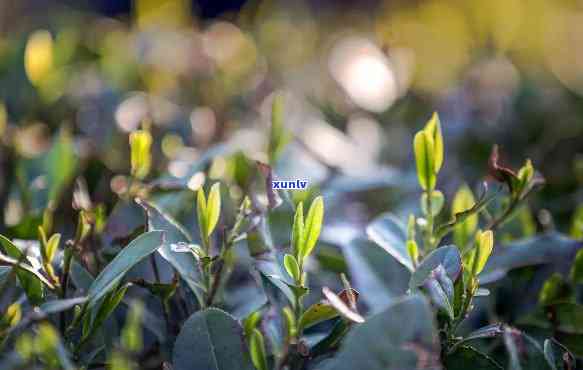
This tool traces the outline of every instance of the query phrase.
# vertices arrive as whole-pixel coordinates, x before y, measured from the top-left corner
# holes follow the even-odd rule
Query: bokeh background
[[[197,159],[213,143],[236,137],[244,137],[250,157],[262,159],[262,135],[268,124],[268,103],[274,90],[286,93],[286,124],[326,167],[361,174],[381,163],[410,173],[414,169],[410,147],[413,132],[436,110],[441,114],[448,156],[441,185],[449,195],[459,184],[460,176],[472,185],[484,176],[486,159],[493,143],[500,143],[507,163],[516,166],[529,156],[547,180],[547,187],[532,201],[535,213],[548,209],[562,229],[582,196],[579,190],[583,177],[583,131],[581,95],[583,91],[583,4],[579,1],[480,0],[476,1],[205,1],[167,0],[103,1],[0,1],[0,135],[2,142],[2,206],[7,213],[11,179],[17,169],[7,152],[14,151],[17,157],[33,158],[47,150],[52,135],[64,128],[74,135],[76,152],[88,172],[100,175],[87,177],[97,196],[107,202],[115,173],[127,172],[127,133],[148,119],[156,133],[157,170],[179,177],[185,175],[186,163]],[[323,168],[301,168],[300,155],[292,151],[285,157],[292,162],[280,171],[282,176],[303,170],[304,177],[322,179]],[[3,216],[3,224],[18,223],[18,211]],[[369,206],[385,209],[390,203],[390,196]],[[364,209],[365,217],[377,211]]]

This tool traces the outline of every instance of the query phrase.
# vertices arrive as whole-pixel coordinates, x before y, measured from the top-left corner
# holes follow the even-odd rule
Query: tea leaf
[[[429,132],[430,136],[433,138],[434,146],[433,157],[434,155],[434,165],[435,173],[437,174],[441,168],[443,163],[444,153],[444,148],[443,139],[440,120],[437,112],[434,112],[431,118],[427,123],[424,130]]]
[[[476,236],[476,243],[475,247],[467,251],[464,255],[464,265],[468,272],[471,272],[472,276],[477,276],[483,269],[491,254],[493,247],[493,233],[490,229],[484,232],[478,232]]]
[[[433,190],[431,193],[431,215],[436,216],[439,214],[443,207],[445,200],[443,193],[437,190]],[[421,207],[423,214],[428,215],[429,213],[429,206],[428,197],[427,193],[423,193],[421,197]]]
[[[42,281],[46,279],[39,274],[39,276],[32,271],[28,271],[19,267],[16,272],[20,285],[25,292],[29,300],[34,304],[41,304],[44,295]],[[0,235],[0,244],[3,250],[6,254],[17,262],[21,261],[26,262],[27,260],[19,248],[14,245],[10,240],[2,235]]]
[[[299,282],[301,279],[301,275],[300,268],[297,261],[295,257],[287,253],[284,257],[284,266],[287,272],[292,278],[295,282]]]
[[[115,257],[100,273],[93,282],[88,291],[89,307],[93,306],[97,301],[108,293],[123,277],[127,271],[146,257],[157,250],[163,243],[163,237],[164,233],[160,231],[150,231],[139,236],[122,249]]]
[[[254,365],[257,370],[268,370],[268,367],[266,355],[264,338],[260,331],[254,328],[250,337],[249,343],[250,347],[251,358]]]
[[[326,302],[320,302],[314,304],[307,309],[302,315],[299,320],[298,326],[298,330],[302,330],[310,327],[324,321],[329,320],[338,316],[339,314],[337,310],[333,306]]]
[[[220,216],[221,204],[220,187],[220,183],[216,183],[211,187],[206,208],[206,214],[205,218],[206,234],[207,237],[211,235],[215,228],[218,222]]]
[[[303,202],[300,202],[297,206],[294,217],[292,229],[292,238],[291,236],[293,251],[299,263],[301,263],[303,259],[302,256],[302,250],[304,243],[305,238],[304,229]]]
[[[429,277],[433,270],[442,265],[451,281],[455,282],[459,276],[461,271],[461,259],[458,248],[452,245],[440,247],[434,250],[425,257],[411,276],[409,285],[412,289],[422,286],[425,280]]]
[[[406,244],[407,238],[407,233],[405,227],[396,216],[389,213],[384,213],[374,219],[366,228],[366,233],[371,240],[381,247],[398,261],[411,271],[415,270],[414,269]]]
[[[423,190],[433,190],[436,182],[434,148],[434,140],[428,131],[423,130],[417,133],[414,138],[414,150],[419,183]]]
[[[176,340],[173,351],[173,366],[175,370],[191,370],[195,364],[196,368],[208,370],[230,370],[234,369],[245,370],[255,370],[248,353],[247,347],[243,341],[243,330],[237,321],[230,315],[219,309],[212,308],[197,312],[188,318],[181,330]]]
[[[131,170],[132,176],[139,179],[143,179],[149,174],[151,166],[151,153],[152,137],[149,131],[145,130],[136,130],[130,134],[129,141],[131,152]]]
[[[301,253],[303,258],[309,256],[315,247],[319,237],[323,221],[324,213],[324,206],[322,197],[318,196],[312,203],[309,210],[305,221],[305,225],[303,231],[304,244]]]
[[[472,213],[463,221],[456,224],[453,229],[453,235],[454,243],[460,248],[464,248],[477,228],[478,222],[478,213]],[[466,185],[462,185],[455,194],[452,204],[452,217],[463,212],[470,210],[476,204],[474,196],[470,188]]]
[[[570,277],[574,284],[582,284],[583,282],[583,249],[582,249],[577,252],[575,259],[571,268]]]

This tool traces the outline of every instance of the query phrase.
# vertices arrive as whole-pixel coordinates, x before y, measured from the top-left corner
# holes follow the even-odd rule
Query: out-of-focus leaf
[[[426,256],[414,272],[411,277],[409,285],[412,289],[423,285],[424,281],[428,278],[432,271],[440,265],[442,265],[447,273],[452,282],[455,282],[459,276],[461,271],[461,259],[458,248],[452,245],[447,246],[443,246],[436,249]]]
[[[480,280],[482,283],[495,281],[504,276],[508,271],[526,266],[545,265],[551,265],[554,271],[562,271],[567,272],[575,258],[576,253],[583,247],[583,241],[576,241],[567,237],[562,234],[553,232],[541,235],[535,237],[496,247],[481,275]]]
[[[149,174],[151,166],[151,147],[153,139],[149,131],[145,130],[136,130],[129,135],[129,142],[131,154],[131,172],[133,176],[139,179],[144,179]]]
[[[548,305],[563,300],[567,300],[571,294],[569,285],[565,282],[560,274],[556,273],[546,280],[539,294],[539,300],[540,304],[544,305]]]
[[[124,350],[134,353],[137,353],[143,349],[143,342],[141,324],[143,319],[144,307],[140,301],[133,301],[126,319],[126,322],[121,334],[121,343]]]
[[[104,231],[104,237],[107,243],[110,244],[117,240],[124,239],[130,236],[132,233],[145,224],[145,220],[143,212],[135,202],[129,201],[121,200],[117,202],[108,218]]]
[[[560,302],[552,305],[554,325],[548,320],[548,311],[546,307],[538,307],[535,311],[528,315],[522,317],[518,320],[518,324],[523,325],[530,325],[542,328],[549,329],[554,328],[559,331],[567,333],[583,334],[583,306],[581,305],[569,302]]]
[[[87,297],[76,297],[78,298],[60,299],[49,301],[41,305],[40,308],[41,311],[48,315],[68,310],[76,306],[84,303],[87,301]]]
[[[583,249],[582,249],[577,252],[575,259],[571,268],[570,275],[571,280],[576,284],[583,284]]]
[[[467,245],[478,224],[478,214],[476,213],[470,215],[463,221],[454,226],[453,235],[454,242],[458,247],[462,248]],[[468,186],[464,184],[458,190],[453,198],[452,207],[452,216],[470,209],[475,205],[475,199],[471,190]]]
[[[358,368],[370,370],[395,369],[414,369],[418,368],[431,369],[439,369],[439,347],[431,310],[424,298],[418,295],[411,295],[396,301],[385,310],[369,318],[366,322],[355,327],[348,333],[336,357],[325,364],[324,369],[337,370],[354,369],[355,364],[358,364]]]
[[[572,221],[570,232],[570,236],[574,239],[578,239],[579,240],[583,239],[583,204],[578,206],[573,216]]]
[[[543,345],[544,355],[545,358],[552,369],[553,370],[569,370],[575,368],[575,359],[572,353],[563,345],[553,338],[545,340]]]
[[[240,325],[233,317],[221,310],[211,308],[194,314],[184,324],[176,340],[173,352],[173,366],[175,370],[189,370],[193,367],[208,370],[230,370],[234,369],[247,370],[255,370],[249,357],[247,347],[243,341],[243,331]]]
[[[257,370],[268,370],[268,367],[266,354],[264,337],[260,331],[256,329],[253,329],[249,342],[250,352],[252,361],[254,365]]]
[[[431,197],[428,197],[427,193],[423,193],[421,197],[421,207],[422,211],[425,215],[429,214],[429,205],[428,198],[431,198],[431,214],[436,217],[441,211],[443,207],[445,200],[443,193],[437,190],[433,190],[431,193]]]
[[[89,289],[87,294],[89,299],[89,306],[93,305],[113,288],[133,266],[158,249],[164,242],[163,237],[164,233],[160,231],[151,231],[143,234],[131,242],[119,252],[116,256],[101,272],[96,278]]]
[[[269,160],[271,165],[275,164],[285,146],[290,140],[291,136],[285,129],[283,121],[284,119],[284,109],[283,98],[281,94],[275,94],[272,103],[271,122],[271,126],[269,138],[269,148],[268,146]]]
[[[407,288],[407,284],[410,278],[410,273],[408,269],[394,258],[374,243],[363,238],[356,238],[350,242],[341,244],[343,252],[346,258],[349,267],[350,275],[356,289],[363,293],[362,298],[374,313],[381,311],[389,305],[395,298],[404,294]],[[368,292],[382,292],[382,294],[368,294]],[[333,228],[329,232],[334,233]]]
[[[380,246],[398,261],[411,271],[414,270],[406,245],[407,235],[405,226],[399,221],[397,217],[389,213],[384,213],[373,220],[367,227],[366,231],[369,238]]]
[[[39,304],[42,302],[44,294],[42,283],[38,276],[31,271],[27,271],[18,267],[16,273],[20,284],[32,304]],[[7,238],[1,235],[0,236],[0,243],[4,252],[16,261],[20,261],[23,263],[28,263],[27,259],[23,256],[23,252],[17,247]]]

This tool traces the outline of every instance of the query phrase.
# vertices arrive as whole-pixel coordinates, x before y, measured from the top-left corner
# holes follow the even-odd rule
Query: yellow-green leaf
[[[207,212],[207,205],[205,193],[202,187],[197,191],[197,216],[199,227],[200,234],[202,239],[206,239],[207,222],[206,218]]]
[[[294,254],[301,264],[301,253],[304,241],[304,226],[303,207],[303,203],[301,202],[297,205],[294,217],[292,229],[292,245]]]
[[[434,159],[433,155],[434,149],[434,141],[428,131],[423,130],[417,133],[414,138],[414,148],[418,179],[421,187],[425,190],[432,190],[435,186],[436,178],[434,166]]]
[[[264,338],[261,332],[257,329],[253,329],[249,342],[251,357],[253,364],[257,370],[268,370],[268,366],[267,361],[265,347]]]
[[[573,216],[572,221],[570,233],[571,237],[578,240],[583,239],[583,205],[579,205],[576,210]]]
[[[302,250],[302,257],[304,258],[310,255],[315,247],[320,234],[324,215],[324,205],[322,196],[318,196],[312,203],[308,212],[304,228],[304,244]]]
[[[433,139],[434,145],[433,155],[434,159],[434,168],[436,175],[439,171],[443,163],[444,153],[444,148],[443,139],[440,120],[437,112],[434,112],[431,118],[425,126],[425,130],[428,131]]]
[[[423,193],[421,197],[421,205],[422,211],[425,215],[429,215],[429,208],[431,208],[431,215],[436,216],[439,214],[443,207],[445,200],[443,193],[437,190],[433,190],[431,193],[431,197],[427,196],[427,193]],[[429,197],[431,201],[431,206],[428,201]]]
[[[210,236],[214,230],[218,222],[220,216],[221,204],[220,187],[220,183],[216,183],[211,187],[206,206],[206,235]]]
[[[319,323],[333,318],[338,316],[340,314],[338,312],[333,306],[326,302],[319,302],[311,306],[304,312],[300,318],[298,326],[300,331],[307,328]]]
[[[478,225],[478,214],[474,213],[469,216],[463,221],[454,226],[453,235],[454,242],[459,248],[463,248],[467,244]],[[452,204],[452,215],[454,216],[459,213],[469,210],[474,206],[475,202],[474,196],[470,188],[464,184],[459,188],[454,197]]]
[[[467,270],[471,272],[472,276],[477,276],[483,269],[487,262],[487,261],[491,254],[493,247],[493,233],[490,229],[484,232],[478,232],[476,238],[476,246],[467,252],[464,258],[464,264]]]
[[[571,280],[576,284],[583,284],[583,249],[580,249],[577,253],[575,257],[575,260],[572,265],[570,275]]]
[[[53,39],[50,33],[45,30],[38,30],[31,34],[26,45],[25,54],[25,67],[26,75],[33,85],[39,85],[50,73],[53,67]]]
[[[408,253],[414,266],[416,266],[419,257],[418,246],[415,240],[407,240],[406,245]]]
[[[130,134],[129,140],[131,152],[131,172],[133,176],[139,179],[142,179],[146,177],[150,171],[151,165],[151,153],[152,137],[148,130],[136,130]]]
[[[57,252],[61,237],[61,234],[53,234],[46,244],[46,253],[47,260],[46,262],[50,264],[53,260]]]
[[[287,272],[292,278],[296,283],[300,281],[301,275],[299,265],[295,257],[287,253],[284,257],[284,266]]]

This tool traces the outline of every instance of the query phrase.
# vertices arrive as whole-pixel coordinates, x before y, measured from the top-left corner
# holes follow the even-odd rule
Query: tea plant
[[[517,171],[501,165],[497,147],[493,148],[488,167],[496,189],[486,181],[477,197],[466,184],[454,194],[446,217],[446,196],[438,188],[440,170],[446,164],[441,123],[436,113],[412,140],[420,192],[418,214],[409,214],[406,224],[395,215],[387,212],[372,220],[365,232],[376,245],[373,253],[384,252],[402,266],[409,283],[388,305],[379,308],[359,301],[359,297],[391,295],[386,291],[352,287],[366,261],[346,260],[358,268],[341,268],[324,282],[313,262],[326,256],[319,252],[327,218],[326,184],[321,184],[323,196],[314,189],[295,193],[273,188],[278,159],[294,136],[283,126],[283,102],[280,96],[273,101],[271,126],[266,152],[270,165],[252,161],[239,152],[232,154],[235,164],[246,169],[241,182],[205,181],[206,158],[197,163],[188,184],[162,177],[153,179],[152,135],[147,124],[129,135],[130,170],[119,192],[116,206],[107,215],[103,204],[94,204],[82,180],[77,181],[73,198],[77,221],[70,239],[55,231],[51,221],[56,208],[47,207],[40,222],[20,225],[20,232],[37,238],[26,242],[0,235],[2,271],[0,293],[4,303],[0,323],[3,368],[125,369],[150,368],[194,369],[427,369],[496,369],[507,368],[576,369],[575,353],[581,355],[581,307],[578,289],[583,279],[583,254],[580,241],[581,211],[573,220],[573,238],[549,233],[502,245],[494,241],[502,228],[527,214],[525,199],[543,182],[529,160]],[[566,276],[559,267],[543,284],[535,311],[516,324],[537,329],[532,336],[515,326],[496,322],[471,331],[466,325],[474,312],[484,312],[479,299],[490,294],[480,280],[491,283],[526,268],[573,260]],[[72,177],[58,178],[51,199],[58,201],[61,189]],[[54,145],[61,154],[71,145],[63,135]],[[346,242],[348,248],[362,248],[360,236]],[[244,196],[230,197],[234,188],[243,184]],[[284,230],[276,241],[274,229]]]

